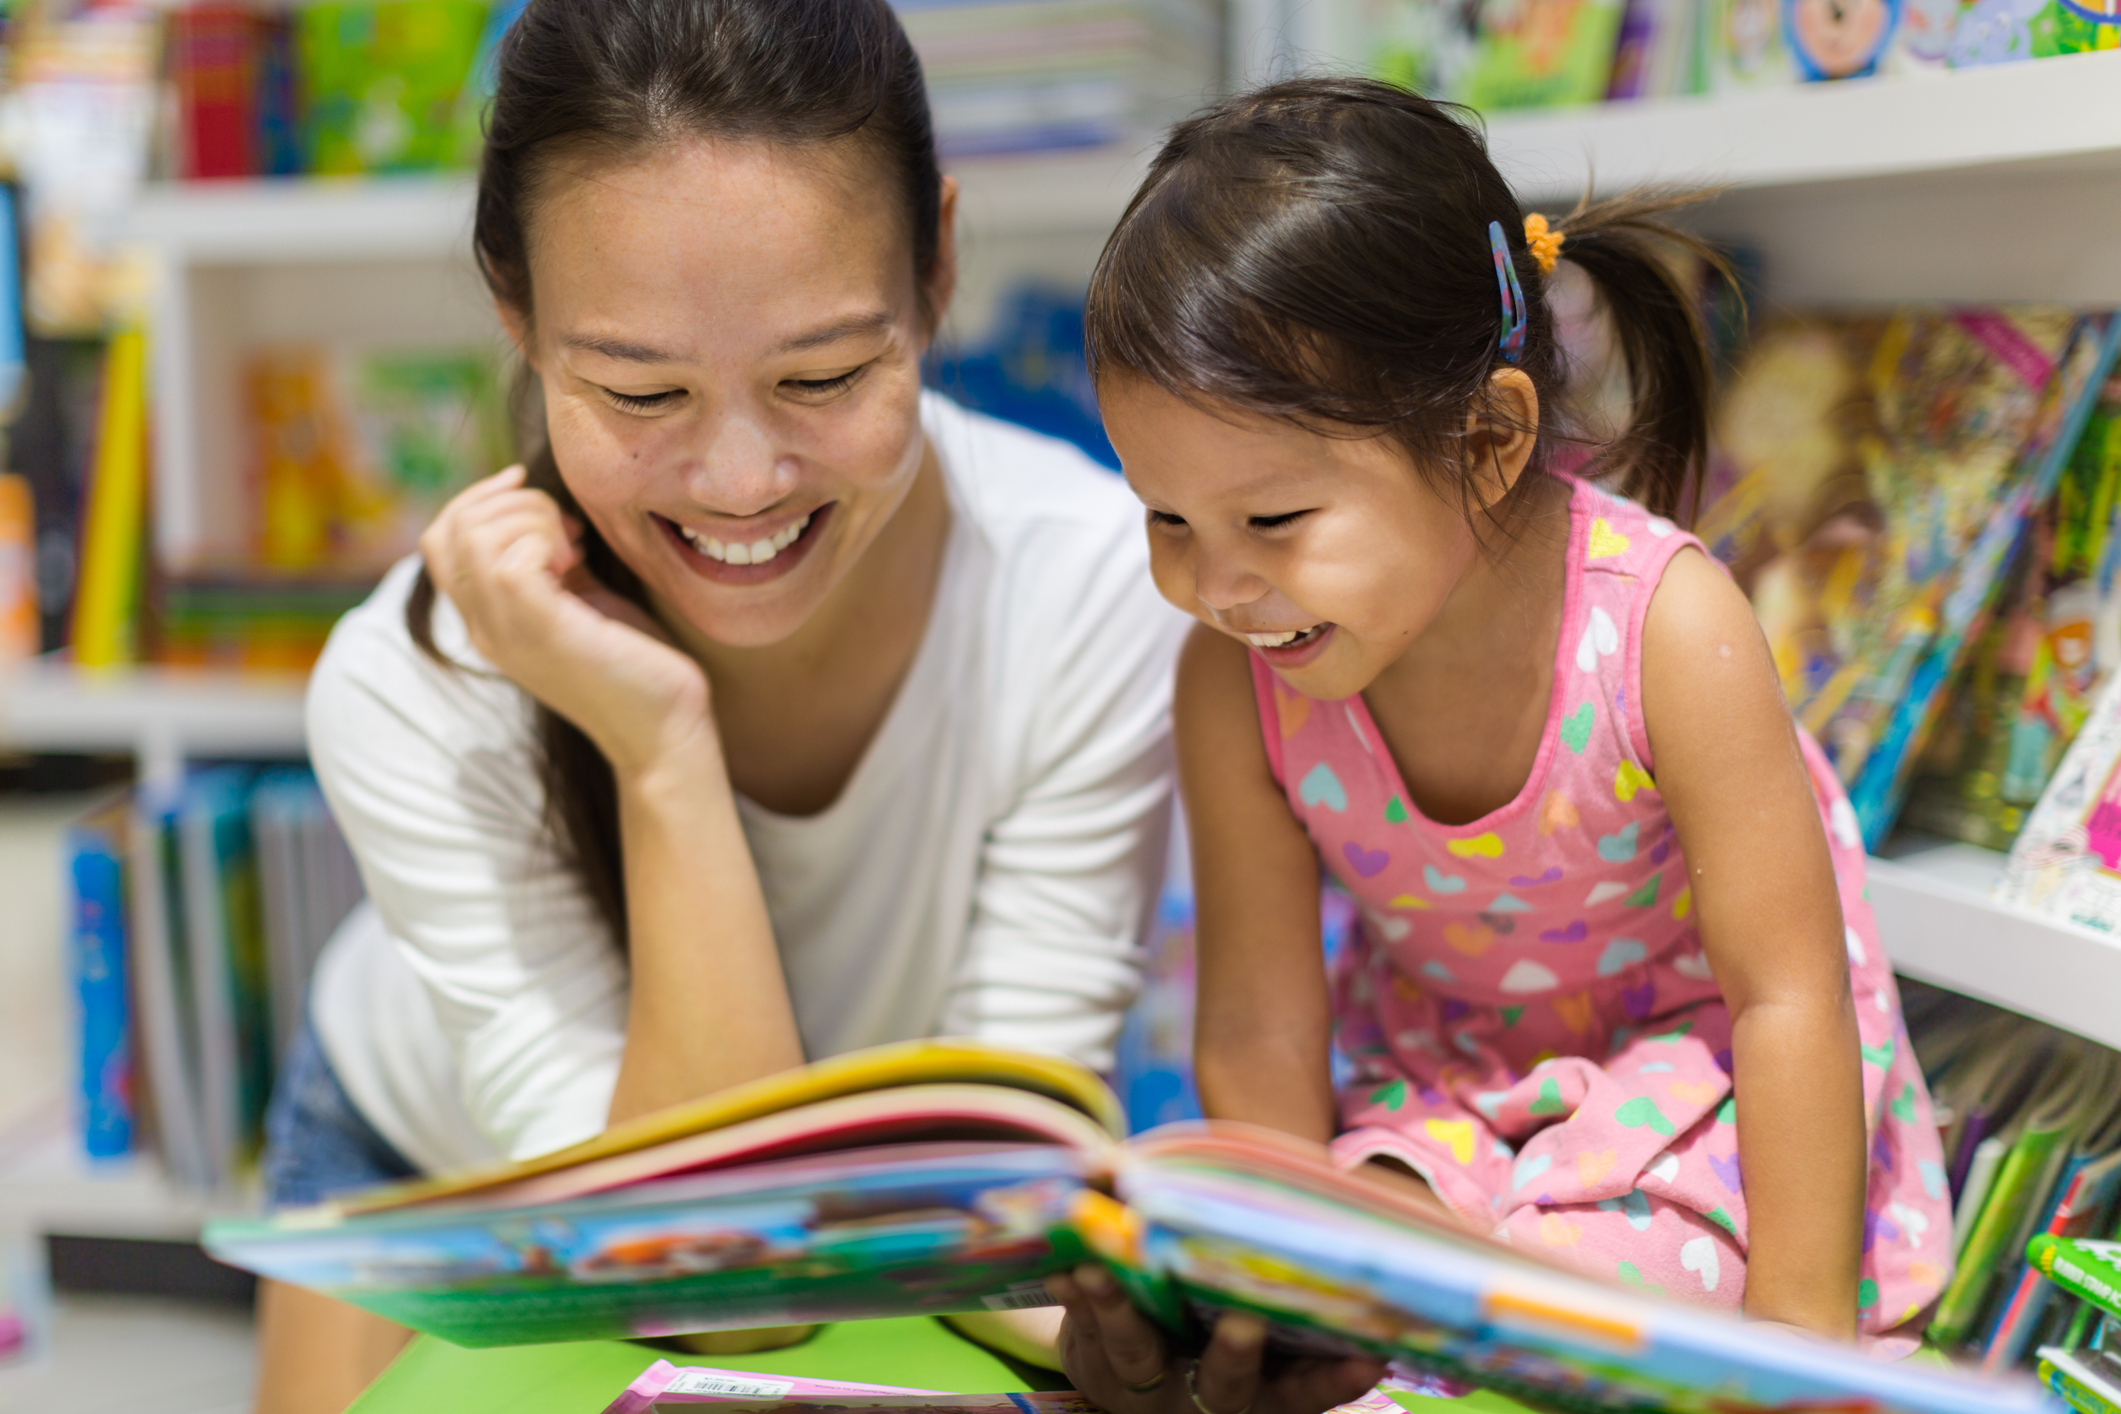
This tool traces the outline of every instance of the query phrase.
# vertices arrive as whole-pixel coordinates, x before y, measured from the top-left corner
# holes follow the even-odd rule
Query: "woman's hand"
[[[1063,1366],[1077,1389],[1111,1414],[1318,1414],[1363,1395],[1385,1375],[1383,1363],[1367,1359],[1301,1359],[1268,1377],[1261,1371],[1265,1327],[1255,1316],[1232,1313],[1219,1320],[1208,1347],[1197,1362],[1172,1356],[1156,1329],[1137,1312],[1116,1281],[1103,1267],[1088,1263],[1069,1274],[1048,1279],[1048,1290],[1067,1311],[1058,1344]]]
[[[450,500],[420,539],[420,548],[435,585],[457,608],[478,651],[504,675],[587,734],[622,777],[647,771],[678,752],[703,748],[718,751],[705,673],[643,609],[613,593],[589,573],[577,543],[581,530],[546,493],[524,487],[524,469],[517,465],[475,484]]]

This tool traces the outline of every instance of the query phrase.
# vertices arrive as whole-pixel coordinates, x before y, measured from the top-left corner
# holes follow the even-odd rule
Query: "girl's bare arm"
[[[1174,729],[1180,788],[1189,828],[1197,899],[1198,1007],[1194,1056],[1203,1105],[1210,1117],[1249,1120],[1324,1144],[1335,1133],[1335,1105],[1330,1083],[1328,998],[1320,951],[1319,874],[1313,846],[1272,775],[1262,740],[1247,652],[1228,636],[1200,626],[1194,630],[1180,657],[1174,705]]]
[[[1708,558],[1688,549],[1674,557],[1652,601],[1643,633],[1641,688],[1657,783],[1687,861],[1700,932],[1711,968],[1732,1013],[1737,1124],[1749,1226],[1746,1313],[1842,1338],[1853,1336],[1866,1183],[1866,1147],[1859,1051],[1837,885],[1816,801],[1766,644],[1744,595]]]

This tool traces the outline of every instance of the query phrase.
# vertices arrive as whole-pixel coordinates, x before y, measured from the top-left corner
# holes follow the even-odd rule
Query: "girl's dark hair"
[[[1335,435],[1391,435],[1442,488],[1471,505],[1481,472],[1457,452],[1470,411],[1487,411],[1504,319],[1488,226],[1499,221],[1530,313],[1519,363],[1539,394],[1541,435],[1532,467],[1544,468],[1551,442],[1570,433],[1562,407],[1563,360],[1518,201],[1493,163],[1474,114],[1380,82],[1333,76],[1284,81],[1219,103],[1175,128],[1103,251],[1090,284],[1085,333],[1094,377],[1124,370],[1188,401],[1292,419]],[[1713,367],[1695,296],[1657,247],[1674,242],[1729,274],[1717,252],[1654,218],[1696,198],[1651,192],[1580,206],[1562,222],[1562,258],[1579,265],[1602,297],[1630,383],[1634,419],[1596,458],[1627,493],[1664,515],[1685,518],[1705,451]]]
[[[896,187],[924,300],[939,257],[940,176],[920,62],[886,0],[530,0],[497,49],[495,86],[478,181],[472,248],[495,299],[530,322],[534,312],[527,248],[530,218],[555,162],[572,154],[621,161],[650,148],[688,138],[749,139],[809,149],[849,138],[866,146],[874,173]],[[547,822],[622,949],[628,939],[615,783],[609,764],[584,733],[540,704],[536,714]],[[583,523],[545,439],[541,412],[517,416],[529,486],[546,492]],[[589,569],[614,592],[644,603],[640,581],[590,526],[581,541]],[[408,630],[423,652],[447,665],[433,634],[434,585],[424,566],[405,607]],[[535,408],[535,385],[524,370],[517,382],[518,409]]]

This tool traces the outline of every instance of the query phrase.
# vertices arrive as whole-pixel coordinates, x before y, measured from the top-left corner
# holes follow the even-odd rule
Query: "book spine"
[[[210,1188],[214,1181],[199,1125],[197,1087],[189,1045],[179,969],[165,837],[169,828],[167,811],[156,802],[137,800],[129,825],[129,909],[140,1018],[141,1050],[154,1106],[157,1139],[164,1160],[177,1183],[196,1189]]]
[[[134,1120],[132,1091],[130,1002],[127,984],[124,867],[119,845],[102,829],[84,823],[68,832],[72,894],[71,963],[79,1006],[80,1126],[84,1150],[92,1158],[116,1157],[132,1150]]]
[[[2032,1195],[2032,1188],[2062,1136],[2053,1131],[2023,1134],[2013,1146],[1997,1176],[1993,1190],[1965,1246],[1964,1254],[1928,1328],[1927,1339],[1941,1349],[1951,1350],[1964,1341],[1981,1314],[1985,1296],[1996,1281],[1998,1265]]]
[[[106,355],[97,437],[90,476],[72,633],[75,662],[84,667],[107,667],[134,661],[138,651],[137,632],[146,508],[146,335],[135,327],[114,335]]]
[[[35,513],[32,491],[27,477],[0,473],[0,665],[27,659],[38,652],[41,637],[35,563]]]
[[[238,178],[258,175],[254,17],[246,6],[207,3],[178,10],[171,17],[172,68],[180,106],[182,145],[182,175],[189,180]]]

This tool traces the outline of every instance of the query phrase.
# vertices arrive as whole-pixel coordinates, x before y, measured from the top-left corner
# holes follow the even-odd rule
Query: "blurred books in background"
[[[1144,140],[1216,95],[1222,77],[1220,5],[1206,0],[896,0],[895,8],[923,63],[941,156],[950,159],[1101,147]]]
[[[79,1007],[80,1078],[79,1131],[87,1154],[102,1159],[145,1149],[158,1152],[175,1181],[200,1190],[227,1187],[257,1154],[274,1066],[300,1023],[309,973],[325,942],[362,895],[358,874],[308,769],[225,767],[196,770],[169,792],[136,791],[90,814],[70,828],[66,844],[72,904],[71,959]]]
[[[1324,0],[1330,54],[1432,96],[1492,109],[1553,106],[1714,93],[1886,74],[1920,74],[2121,47],[2121,8],[2074,0],[1626,0]]]

